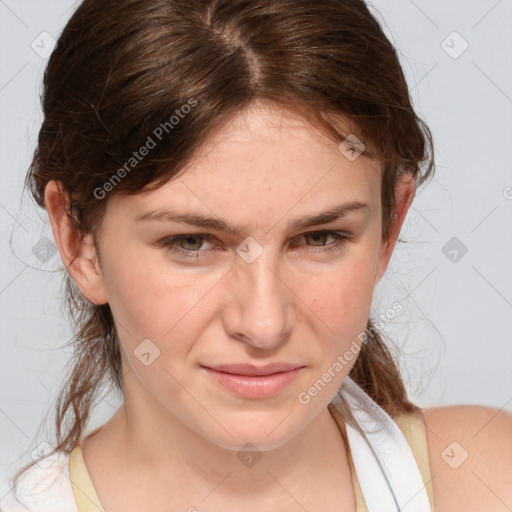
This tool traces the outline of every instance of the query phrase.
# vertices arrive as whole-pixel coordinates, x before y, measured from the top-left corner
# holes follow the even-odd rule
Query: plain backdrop
[[[396,300],[403,306],[401,313],[385,322],[385,332],[401,350],[401,366],[411,398],[423,407],[452,404],[481,404],[512,411],[512,173],[510,158],[512,130],[512,2],[508,0],[461,0],[449,2],[441,0],[380,0],[372,3],[386,32],[397,47],[417,111],[428,123],[434,135],[437,165],[434,181],[419,189],[406,220],[388,270],[378,286],[372,308],[373,318],[385,313]],[[39,98],[42,75],[49,51],[76,5],[70,0],[0,0],[0,331],[0,474],[7,474],[52,432],[53,403],[72,352],[64,346],[71,334],[62,307],[62,275],[55,271],[61,264],[45,214],[34,207],[27,193],[22,194],[24,177],[32,156],[41,120]],[[120,396],[109,396],[99,405],[92,422],[98,424],[107,420],[119,404]],[[0,489],[0,498],[10,491],[5,482]]]

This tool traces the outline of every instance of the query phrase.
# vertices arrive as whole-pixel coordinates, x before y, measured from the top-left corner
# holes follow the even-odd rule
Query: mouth
[[[244,376],[265,376],[294,370],[303,366],[299,364],[293,364],[282,362],[277,362],[258,367],[250,364],[227,364],[207,366],[204,367],[219,372],[228,373],[228,374]]]
[[[202,367],[213,380],[232,393],[240,397],[248,399],[262,399],[274,396],[285,389],[297,376],[304,366],[286,363],[273,363],[268,365],[257,367],[252,365],[244,364],[215,365],[210,367],[204,366]]]

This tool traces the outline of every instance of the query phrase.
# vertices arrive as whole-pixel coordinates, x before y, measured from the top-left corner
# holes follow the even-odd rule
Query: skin
[[[344,510],[356,510],[345,445],[327,407],[354,363],[355,357],[307,404],[298,403],[297,395],[309,388],[364,331],[370,310],[373,291],[386,269],[415,190],[414,181],[407,175],[400,178],[395,191],[396,209],[388,241],[381,241],[380,164],[361,156],[351,162],[338,150],[339,146],[290,112],[256,106],[236,114],[214,135],[181,174],[157,190],[131,196],[111,195],[95,248],[90,235],[81,242],[65,216],[66,200],[57,182],[47,184],[46,201],[59,254],[85,298],[96,304],[110,304],[119,334],[125,375],[125,402],[110,421],[82,443],[83,456],[99,497],[108,512],[135,509],[143,511],[166,507],[173,510],[261,510],[262,505],[277,510],[330,510],[334,502]],[[287,388],[271,398],[246,401],[213,382],[200,366],[225,363],[264,364],[277,361],[298,363],[304,366]],[[135,216],[155,209],[177,209],[223,219],[229,224],[247,227],[237,235],[167,221],[135,222]],[[353,200],[370,206],[327,224],[293,231],[288,224],[293,220]],[[181,240],[181,248],[201,252],[199,259],[180,256],[157,243],[167,236],[208,234],[211,238]],[[161,352],[147,367],[134,354],[143,339],[149,339]],[[263,455],[254,467],[245,467],[235,455],[250,441]],[[263,251],[251,264],[235,251],[250,235]],[[320,230],[343,230],[350,238],[334,252],[319,252],[336,241],[329,234],[310,236]],[[444,432],[445,411],[427,416],[435,432]],[[443,495],[444,487],[440,483],[435,492]],[[435,450],[433,470],[438,470]]]
[[[475,405],[456,405],[423,409],[426,429],[428,453],[437,512],[448,512],[462,510],[466,512],[506,512],[512,510],[512,415],[504,410],[491,407]],[[466,460],[461,459],[465,450],[467,456]],[[459,459],[464,461],[458,466]]]

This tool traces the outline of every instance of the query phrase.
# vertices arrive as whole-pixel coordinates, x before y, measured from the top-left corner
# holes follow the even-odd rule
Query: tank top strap
[[[422,412],[417,413],[404,414],[391,418],[401,432],[411,452],[422,480],[428,500],[429,508],[431,512],[435,512],[434,492],[433,491],[428,452],[427,439],[424,421]],[[368,512],[368,506],[365,500],[358,477],[346,431],[347,425],[337,400],[336,400],[327,407],[339,427],[346,449],[348,462],[350,469],[356,505],[356,512]],[[371,405],[375,408],[380,408],[374,401]],[[368,477],[367,471],[364,477]],[[351,407],[355,406],[351,403]]]
[[[354,493],[356,505],[356,512],[369,512],[362,492],[354,465],[353,460],[347,443],[347,455],[351,473]]]
[[[81,447],[77,445],[71,452],[69,457],[70,477],[72,488],[77,507],[79,512],[105,512],[97,495],[84,461]]]
[[[432,512],[435,512],[435,506],[431,472],[430,469],[426,431],[423,415],[421,412],[417,414],[404,414],[393,418],[393,419],[404,435],[411,449],[419,469],[428,497]]]
[[[428,455],[428,450],[425,426],[423,416],[412,413],[394,417],[393,420],[401,430],[411,450],[420,472],[429,500],[431,512],[435,512],[435,506],[431,474]],[[356,512],[368,512],[368,508],[362,491],[359,482],[353,459],[344,429],[341,424],[343,417],[337,408],[329,408],[335,420],[340,428],[347,452],[347,456],[351,474],[356,505]]]

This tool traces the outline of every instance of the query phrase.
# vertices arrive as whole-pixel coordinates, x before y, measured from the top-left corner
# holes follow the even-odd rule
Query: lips
[[[268,399],[284,392],[297,377],[299,373],[304,366],[296,364],[284,363],[281,362],[277,363],[273,363],[262,366],[256,366],[249,364],[227,364],[207,366],[203,366],[207,376],[222,386],[222,388],[235,395],[244,399]]]
[[[207,366],[206,368],[216,371],[235,375],[250,376],[265,376],[283,372],[292,371],[303,366],[299,364],[293,364],[281,362],[275,362],[277,363],[272,363],[262,366],[256,366],[249,364],[227,364]]]

